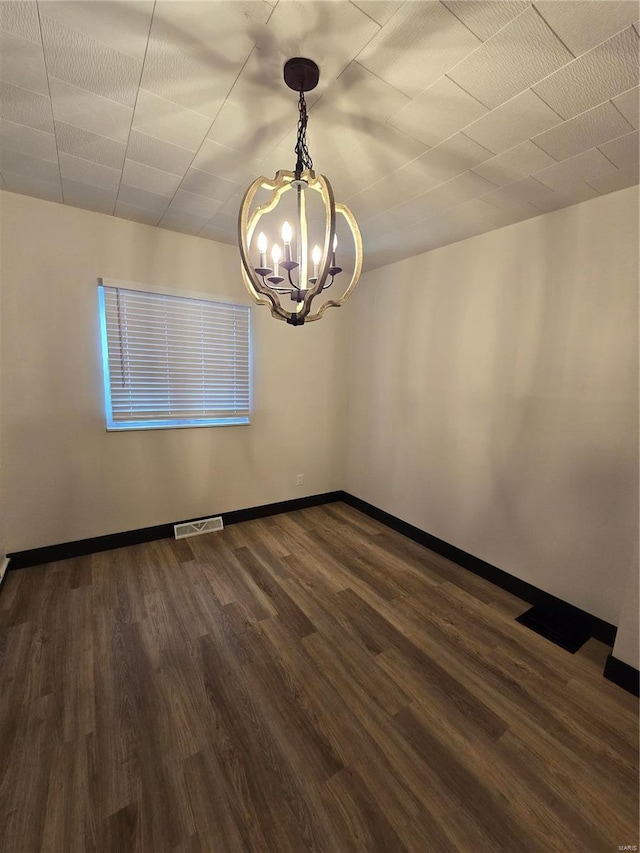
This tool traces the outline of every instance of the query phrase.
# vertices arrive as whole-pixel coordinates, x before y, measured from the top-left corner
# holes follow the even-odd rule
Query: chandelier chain
[[[300,90],[299,105],[298,103],[299,112],[298,131],[295,152],[297,157],[296,168],[296,173],[299,174],[306,169],[313,170],[313,162],[308,150],[306,138],[306,131],[308,120],[304,91]]]

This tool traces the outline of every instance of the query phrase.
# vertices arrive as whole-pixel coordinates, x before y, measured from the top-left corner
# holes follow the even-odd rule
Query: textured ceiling
[[[235,242],[237,212],[244,189],[257,175],[293,168],[298,98],[282,82],[282,63],[293,55],[311,56],[321,67],[321,83],[310,95],[309,146],[317,171],[329,176],[338,199],[347,202],[360,221],[367,269],[638,183],[638,2],[486,0],[401,0],[221,2],[98,0],[0,2],[0,186],[8,190],[229,243]]]

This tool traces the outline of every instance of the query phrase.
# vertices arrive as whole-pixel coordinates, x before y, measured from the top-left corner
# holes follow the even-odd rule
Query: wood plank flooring
[[[574,657],[513,621],[528,605],[341,503],[229,526],[223,532],[181,541],[165,540],[10,573],[0,594],[0,849],[5,853],[129,853],[320,853],[494,851],[618,851],[618,845],[638,844],[638,702],[601,675],[607,648],[592,640]]]

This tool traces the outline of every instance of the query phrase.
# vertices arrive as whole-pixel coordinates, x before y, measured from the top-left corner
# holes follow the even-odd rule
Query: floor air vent
[[[211,532],[223,530],[223,521],[221,516],[206,519],[174,525],[175,538],[180,539],[200,535]]]

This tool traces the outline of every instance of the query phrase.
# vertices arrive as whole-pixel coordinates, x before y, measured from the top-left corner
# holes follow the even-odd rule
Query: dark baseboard
[[[16,552],[7,555],[10,561],[7,571],[45,564],[80,556],[166,538],[174,538],[174,525],[170,523],[128,531]],[[344,492],[339,491],[316,495],[222,513],[223,523],[227,525],[249,520],[302,509],[342,500]],[[175,524],[199,520],[188,519]]]
[[[604,674],[605,678],[611,681],[637,697],[640,697],[640,674],[639,670],[609,654],[605,665]]]
[[[482,560],[348,493],[343,493],[341,499],[345,502],[396,531],[476,574],[529,603],[540,607],[563,621],[588,626],[591,636],[612,647],[614,643],[617,627],[554,596]]]

